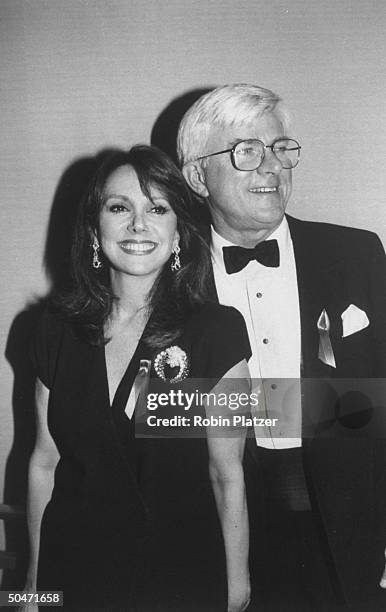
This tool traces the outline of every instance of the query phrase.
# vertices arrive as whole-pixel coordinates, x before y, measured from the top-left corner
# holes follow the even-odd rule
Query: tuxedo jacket
[[[386,469],[386,276],[386,258],[380,239],[371,232],[329,224],[303,221],[287,216],[296,262],[301,328],[301,353],[303,453],[304,467],[313,508],[321,522],[344,597],[349,604],[377,595],[378,583],[384,564],[383,551],[386,545],[386,533],[383,520],[386,515],[386,483],[383,473]],[[324,363],[319,356],[321,336],[317,321],[324,310],[330,322],[328,338],[334,357],[334,366]],[[350,329],[344,329],[342,316],[351,306],[354,322]],[[248,445],[248,452],[253,452],[253,445]]]

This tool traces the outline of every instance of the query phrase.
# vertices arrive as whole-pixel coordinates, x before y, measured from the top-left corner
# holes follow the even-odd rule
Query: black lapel
[[[214,275],[213,271],[213,267],[211,265],[210,270],[210,276],[208,279],[208,285],[207,285],[210,302],[219,303],[219,300],[217,290],[215,283]]]
[[[210,266],[209,276],[207,279],[206,288],[209,301],[216,303],[219,303],[219,300],[213,272],[213,265]],[[210,226],[203,225],[201,229],[201,234],[202,232],[203,237],[209,248],[211,248],[211,233]]]
[[[333,368],[324,364],[318,359],[319,337],[317,322],[322,310],[326,309],[331,325],[330,336],[333,348],[337,349],[341,335],[339,298],[342,294],[341,272],[337,256],[324,244],[323,237],[322,225],[299,220],[287,215],[287,219],[293,244],[296,266],[299,296],[301,327],[302,361],[302,377],[330,377],[336,374]]]

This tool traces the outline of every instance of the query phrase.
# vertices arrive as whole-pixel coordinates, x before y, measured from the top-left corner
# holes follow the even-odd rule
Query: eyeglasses
[[[301,145],[295,140],[286,138],[278,138],[270,145],[266,145],[261,141],[257,139],[249,139],[238,142],[232,148],[201,156],[195,159],[198,160],[229,152],[231,155],[231,162],[235,169],[242,171],[252,171],[257,169],[262,163],[265,157],[265,149],[270,149],[281,164],[283,169],[291,169],[296,167],[299,161]]]

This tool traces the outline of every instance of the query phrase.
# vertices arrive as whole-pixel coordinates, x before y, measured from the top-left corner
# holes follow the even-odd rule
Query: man
[[[382,547],[386,540],[379,527],[386,503],[382,497],[383,455],[382,377],[386,377],[386,258],[378,237],[369,232],[319,223],[304,222],[285,215],[292,188],[292,170],[298,164],[301,146],[289,131],[287,116],[278,95],[260,87],[242,84],[219,87],[199,99],[184,116],[178,133],[178,152],[184,175],[192,190],[206,202],[212,219],[211,244],[215,292],[220,302],[238,308],[245,318],[253,355],[249,363],[252,379],[263,379],[261,396],[266,416],[279,418],[275,428],[256,429],[256,440],[248,441],[246,457],[246,477],[249,494],[254,601],[265,605],[259,609],[302,610],[329,609],[364,605],[366,610],[378,609],[376,600],[384,595],[377,585],[382,568]],[[380,379],[381,387],[373,384],[374,378]]]

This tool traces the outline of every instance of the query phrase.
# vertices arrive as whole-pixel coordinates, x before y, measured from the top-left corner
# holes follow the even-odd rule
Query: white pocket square
[[[341,316],[343,324],[343,337],[346,337],[360,331],[365,328],[369,325],[369,320],[365,311],[362,310],[358,307],[351,303],[348,308],[343,312]]]

